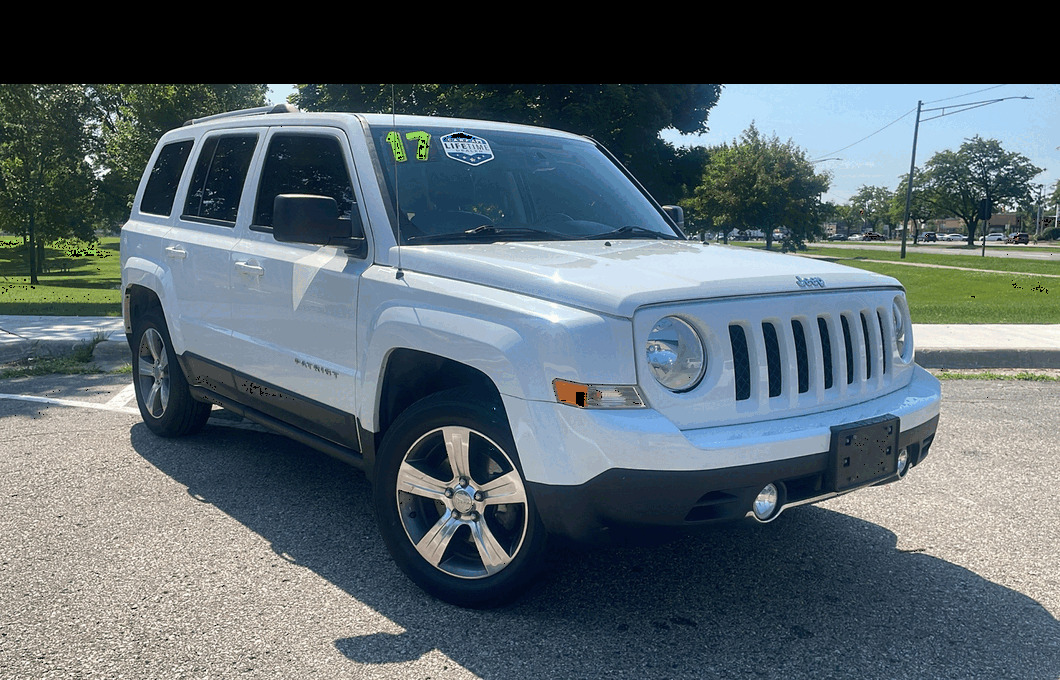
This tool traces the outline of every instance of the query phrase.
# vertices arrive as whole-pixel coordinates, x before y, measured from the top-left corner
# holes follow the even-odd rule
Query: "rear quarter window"
[[[179,182],[187,162],[193,144],[191,140],[168,144],[161,150],[151,171],[141,202],[140,211],[144,213],[169,217],[172,211]]]

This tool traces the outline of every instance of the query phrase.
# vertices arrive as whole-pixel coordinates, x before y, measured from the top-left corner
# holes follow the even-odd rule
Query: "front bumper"
[[[926,457],[937,428],[941,387],[934,377],[918,366],[910,383],[899,390],[859,404],[820,413],[747,424],[682,431],[651,409],[624,411],[598,411],[505,398],[505,402],[527,484],[543,522],[551,533],[590,542],[622,527],[690,527],[746,517],[757,494],[768,483],[778,484],[781,508],[819,501],[860,487],[844,487],[840,493],[830,475],[833,427],[870,420],[885,414],[898,418],[898,448],[908,450],[910,469]],[[875,478],[866,485],[895,481],[897,474],[884,479]]]
[[[816,502],[867,486],[893,482],[900,478],[898,474],[839,492],[829,480],[830,452],[826,450],[807,456],[722,469],[689,471],[666,471],[611,469],[581,485],[565,486],[529,483],[529,488],[543,522],[551,533],[585,543],[602,542],[616,531],[664,528],[682,529],[751,517],[752,503],[761,489],[770,482],[778,486],[780,507],[770,521],[786,508]],[[907,449],[909,460],[905,473],[924,460],[934,439],[938,420],[937,415],[929,421],[899,433],[899,448]]]

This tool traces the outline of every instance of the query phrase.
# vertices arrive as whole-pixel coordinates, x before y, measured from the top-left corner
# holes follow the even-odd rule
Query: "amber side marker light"
[[[561,403],[581,408],[642,408],[646,405],[635,385],[600,385],[577,383],[560,379],[554,379],[553,385],[557,400]]]

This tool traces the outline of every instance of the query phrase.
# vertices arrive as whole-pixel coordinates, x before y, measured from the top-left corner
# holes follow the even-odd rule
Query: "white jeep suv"
[[[690,241],[619,163],[591,139],[551,130],[481,121],[384,115],[306,114],[285,106],[194,120],[160,139],[141,182],[121,238],[123,310],[139,407],[147,427],[163,437],[191,434],[203,426],[214,404],[362,468],[372,481],[378,525],[392,556],[412,580],[437,597],[466,606],[488,606],[512,597],[535,575],[551,534],[589,542],[630,527],[689,527],[746,517],[768,523],[786,508],[900,478],[925,458],[937,428],[940,383],[915,364],[905,292],[895,279],[810,259]]]

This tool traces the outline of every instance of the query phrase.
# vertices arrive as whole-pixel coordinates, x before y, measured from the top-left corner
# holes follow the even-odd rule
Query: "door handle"
[[[185,259],[187,256],[187,252],[179,245],[174,245],[165,248],[166,253],[167,257],[174,259]]]
[[[235,262],[235,269],[241,273],[256,276],[262,276],[265,272],[264,268],[257,264],[252,262],[240,261]]]

